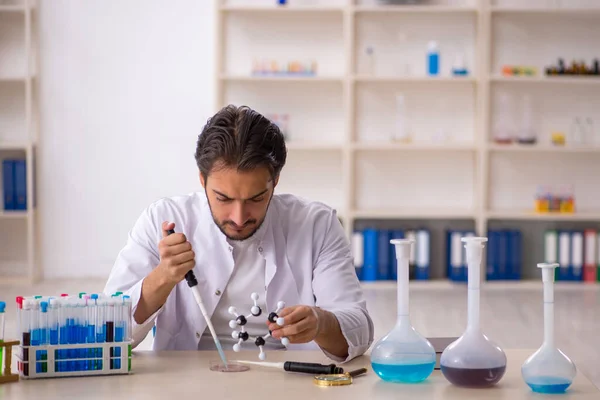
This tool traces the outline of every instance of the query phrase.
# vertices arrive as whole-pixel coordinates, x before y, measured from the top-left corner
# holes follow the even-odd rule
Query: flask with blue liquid
[[[554,337],[554,290],[553,286],[554,282],[555,270],[559,265],[558,263],[541,263],[537,266],[542,270],[544,313],[544,339],[541,347],[526,360],[522,366],[521,371],[523,379],[533,392],[540,393],[550,393],[555,394],[565,392],[571,384],[576,374],[576,368],[574,363],[559,349],[555,346]]]
[[[428,378],[434,369],[436,360],[436,353],[430,342],[415,330],[410,321],[409,312],[409,259],[411,247],[416,240],[410,239],[392,239],[391,244],[395,245],[397,262],[397,287],[398,299],[397,321],[395,327],[375,344],[371,353],[371,364],[374,372],[384,381],[400,383],[413,383],[420,382]]]

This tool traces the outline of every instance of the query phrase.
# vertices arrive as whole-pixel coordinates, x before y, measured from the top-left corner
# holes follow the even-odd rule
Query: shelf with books
[[[441,208],[437,209],[433,208],[428,208],[422,209],[410,207],[405,208],[391,209],[355,209],[350,212],[351,217],[355,219],[434,219],[474,219],[476,214],[473,210],[453,208]]]

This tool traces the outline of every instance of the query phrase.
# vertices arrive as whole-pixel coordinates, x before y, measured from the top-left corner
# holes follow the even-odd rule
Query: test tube
[[[95,300],[89,296],[85,296],[86,298],[86,327],[87,325],[85,342],[88,344],[92,344],[96,342],[95,331],[95,313],[96,307]],[[86,352],[87,364],[87,370],[95,370],[95,360],[93,360],[95,356],[95,350],[92,346],[88,347]]]
[[[128,370],[131,370],[131,362],[130,357],[131,353],[132,331],[132,301],[130,296],[126,295],[122,297],[124,302],[123,311],[123,319],[125,323],[124,341],[128,343],[128,350],[127,354],[128,364]]]
[[[114,340],[118,343],[122,343],[124,339],[125,333],[125,306],[123,298],[119,294],[116,298],[115,311],[115,335]],[[114,355],[115,355],[114,365],[114,369],[121,369],[121,347],[115,347]]]
[[[68,326],[68,316],[70,308],[66,296],[61,296],[59,312],[59,345],[66,345],[69,343]],[[58,372],[64,372],[68,371],[68,365],[66,361],[58,361]],[[67,351],[63,349],[58,351],[57,359],[62,360],[67,359]]]
[[[22,358],[23,364],[23,376],[29,376],[29,352],[31,344],[30,319],[31,310],[33,306],[33,300],[27,299],[23,299],[23,306],[21,316],[21,334],[22,336],[21,341],[23,348]]]
[[[44,346],[48,345],[49,339],[49,334],[48,311],[48,302],[42,301],[40,304],[39,322],[40,342],[40,346]],[[39,363],[39,372],[46,373],[47,371],[47,350],[40,350],[39,352],[41,356],[40,358],[43,362]]]
[[[58,345],[59,331],[59,315],[60,299],[52,298],[49,301],[48,316],[49,338],[49,345]],[[58,361],[55,361],[54,366],[54,372],[59,371],[58,366]],[[54,359],[57,360],[57,351],[54,351]]]
[[[1,301],[0,302],[0,343],[4,343],[4,339],[5,319],[5,311],[6,303]],[[3,367],[3,347],[0,347],[0,374],[1,374]]]
[[[96,315],[96,343],[105,343],[106,335],[106,328],[105,324],[106,320],[105,314],[106,306],[106,299],[102,298],[98,298],[96,301],[97,312]],[[103,351],[100,347],[97,356],[101,358],[101,359],[97,361],[97,369],[102,371],[103,367],[103,363],[102,359],[103,355]]]
[[[115,298],[114,297],[107,299],[106,320],[106,342],[110,343],[114,342],[115,314]],[[109,353],[110,359],[109,368],[114,370],[114,359],[113,361],[114,353],[114,347],[110,347]]]
[[[32,302],[32,308],[29,315],[30,325],[30,333],[31,331],[30,341],[32,348],[38,347],[41,343],[40,315],[39,297],[37,296]],[[39,362],[41,359],[41,350],[35,349],[35,367],[36,373],[41,373],[41,363]]]

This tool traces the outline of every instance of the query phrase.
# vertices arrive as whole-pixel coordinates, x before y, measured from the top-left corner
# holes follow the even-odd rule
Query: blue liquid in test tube
[[[106,333],[105,325],[106,299],[102,298],[98,298],[97,301],[96,337],[96,343],[102,344],[105,343]],[[103,365],[102,356],[103,358],[102,348],[99,348],[99,351],[97,355],[100,358],[97,362],[97,370],[103,370]]]
[[[49,345],[58,345],[59,337],[59,309],[60,305],[59,300],[55,298],[51,298],[49,301],[48,315],[49,337]],[[55,361],[54,367],[55,371],[59,371],[58,366],[58,361]],[[54,359],[57,359],[56,353],[55,355]]]
[[[40,338],[40,345],[44,346],[48,345],[49,341],[49,335],[48,312],[48,302],[43,300],[40,304],[39,324]],[[46,373],[48,371],[47,366],[47,350],[41,350],[37,352],[41,355],[40,359],[44,362],[38,363],[39,368],[38,372]]]
[[[114,341],[118,343],[123,342],[125,334],[125,320],[124,316],[126,307],[122,298],[118,297],[119,301],[115,306],[115,330]],[[121,369],[121,347],[116,347],[114,353],[115,358],[114,363],[114,369]]]
[[[59,345],[65,345],[69,344],[68,325],[68,316],[70,308],[66,299],[62,298],[60,299],[59,318]],[[58,372],[68,372],[68,361],[58,361]],[[58,350],[58,359],[63,360],[67,358],[67,350]]]

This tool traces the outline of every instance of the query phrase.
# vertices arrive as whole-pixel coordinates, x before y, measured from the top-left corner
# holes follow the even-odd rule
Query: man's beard
[[[226,221],[220,222],[216,219],[214,214],[212,208],[210,200],[208,202],[209,207],[213,221],[219,229],[229,240],[238,241],[242,241],[251,238],[260,228],[263,224],[266,219],[266,214],[270,205],[271,198],[269,199],[269,203],[267,206],[267,211],[262,219],[257,225],[255,219],[251,219],[247,221],[244,225],[244,227],[248,225],[255,224],[255,228],[248,234],[242,237],[238,236],[233,236],[229,235],[226,231],[226,226],[238,226],[231,221]]]

